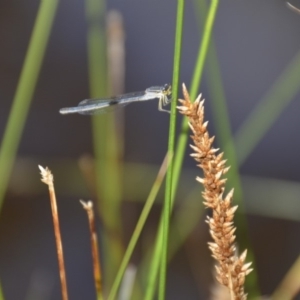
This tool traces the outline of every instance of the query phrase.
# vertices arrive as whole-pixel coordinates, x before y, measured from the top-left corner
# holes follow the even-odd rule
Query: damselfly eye
[[[163,90],[165,94],[170,95],[171,93],[171,85],[169,84],[165,84],[164,86],[164,90]]]

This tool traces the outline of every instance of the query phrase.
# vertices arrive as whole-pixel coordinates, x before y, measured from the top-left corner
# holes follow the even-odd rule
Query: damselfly
[[[171,102],[171,87],[168,83],[163,86],[155,86],[148,88],[144,91],[125,94],[118,96],[109,98],[95,99],[87,99],[80,102],[77,107],[64,108],[60,109],[60,113],[63,114],[77,113],[84,114],[98,114],[107,112],[115,108],[124,106],[133,102],[153,100],[154,99],[158,99],[158,110],[161,111],[170,112],[161,108]]]

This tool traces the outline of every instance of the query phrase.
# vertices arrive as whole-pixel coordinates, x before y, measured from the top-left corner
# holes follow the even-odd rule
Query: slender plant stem
[[[163,225],[162,227],[163,218],[161,218],[155,242],[155,244],[153,252],[153,257],[151,261],[150,271],[149,271],[146,284],[146,288],[144,300],[152,300],[154,297],[156,289],[157,277],[157,275],[159,268],[161,260],[162,243],[163,233]]]
[[[183,246],[185,242],[197,225],[202,218],[203,213],[204,209],[203,205],[201,201],[195,201],[195,199],[198,199],[201,190],[198,186],[189,192],[184,199],[179,207],[174,214],[170,228],[169,256],[168,259],[171,260],[179,249]]]
[[[300,88],[300,50],[294,58],[293,58],[284,71],[274,83],[270,89],[243,123],[235,135],[235,143],[237,151],[237,158],[240,165],[243,164],[253,150],[259,142],[265,135],[285,108],[294,98]]]
[[[282,281],[276,289],[273,294],[271,299],[275,300],[288,299],[295,299],[296,296],[299,295],[300,287],[299,281],[300,267],[300,256],[298,256],[298,257],[292,266],[285,275]]]
[[[40,4],[36,19],[23,65],[21,73],[14,97],[11,109],[1,145],[0,154],[0,210],[1,210],[10,175],[21,137],[31,102],[38,79],[43,60],[57,8],[58,2],[57,0],[43,0]]]
[[[103,300],[102,276],[100,263],[98,245],[97,230],[96,232],[95,217],[93,208],[93,204],[91,201],[85,202],[81,200],[80,201],[84,209],[86,210],[88,218],[90,232],[91,244],[92,255],[93,263],[94,279],[97,298],[97,300]]]
[[[121,224],[120,207],[121,199],[120,178],[118,172],[118,163],[117,159],[118,153],[115,129],[114,114],[105,114],[93,117],[92,122],[96,176],[96,184],[98,200],[99,214],[103,221],[105,230],[103,233],[104,254],[105,258],[104,265],[106,285],[109,286],[113,280],[114,275],[122,257],[123,251],[121,237]],[[109,92],[108,86],[107,61],[106,35],[104,26],[105,22],[105,0],[86,0],[86,17],[88,24],[87,42],[88,52],[88,59],[90,90],[90,96],[94,98],[106,96]]]
[[[130,259],[147,219],[155,200],[164,178],[170,159],[167,155],[166,156],[159,171],[156,179],[153,185],[140,216],[125,253],[114,282],[110,293],[108,297],[108,300],[116,299],[117,293],[118,290]]]
[[[66,274],[64,260],[62,241],[60,230],[58,211],[56,197],[55,193],[53,180],[53,176],[51,172],[48,168],[44,168],[40,166],[39,167],[42,177],[41,181],[48,185],[50,199],[54,229],[56,245],[57,252],[58,258],[59,272],[61,284],[62,292],[62,300],[68,300],[67,283],[66,278]]]
[[[199,81],[198,85],[199,87],[202,75],[204,64],[205,59],[209,44],[209,40],[211,35],[213,25],[218,5],[218,0],[212,0],[208,15],[206,21],[205,25],[203,38],[199,49],[197,62],[193,78],[197,77]],[[161,257],[161,246],[163,238],[163,215],[162,217],[159,226],[154,249],[153,256],[150,269],[148,273],[147,285],[147,289],[145,295],[145,299],[150,300],[153,298],[155,291],[155,282]],[[182,129],[179,138],[176,150],[174,162],[172,188],[171,207],[173,207],[176,189],[179,179],[188,136],[187,137],[188,130],[188,126],[187,122],[184,117],[182,124]],[[197,93],[196,84],[196,79],[193,79],[194,92],[195,98]]]
[[[180,223],[177,221],[179,218],[184,219],[184,217],[188,217],[186,215],[182,216],[184,213],[180,208],[180,213],[177,213],[173,222],[173,226],[169,227],[174,229],[170,231],[170,238],[168,254],[168,261],[170,261],[182,243],[188,235],[197,221],[196,222],[196,217],[199,221],[199,209],[193,209],[194,213],[197,212],[197,216],[189,216],[188,222],[185,222],[184,226],[181,230],[181,235],[178,241],[178,234],[177,225]],[[159,229],[155,243],[155,246],[153,252],[153,257],[151,262],[151,266],[146,284],[146,289],[145,293],[144,300],[152,300],[154,297],[156,286],[157,278],[157,274],[160,263],[161,255],[160,256],[161,251],[162,239],[163,234],[162,233],[163,228],[162,226],[162,217],[159,225]],[[204,206],[199,201],[201,208]],[[197,189],[197,195],[199,195],[199,189]],[[191,202],[188,198],[186,202]],[[194,191],[193,195],[196,193]],[[176,230],[173,228],[176,227]],[[186,209],[183,210],[186,211]]]
[[[173,99],[171,107],[171,111],[169,132],[168,151],[168,155],[172,157],[175,149],[175,140],[176,118],[177,113],[176,108],[178,95],[178,91],[180,68],[181,48],[182,42],[183,22],[184,16],[184,12],[185,0],[178,0],[177,5],[176,31],[175,36],[175,42],[174,63],[173,68],[172,91],[172,95]],[[167,172],[165,198],[163,212],[163,225],[162,256],[160,269],[159,300],[165,299],[166,287],[167,265],[168,241],[169,227],[171,207],[172,195],[172,187],[173,165],[173,161],[172,159]]]
[[[190,93],[191,99],[196,99],[196,98],[201,81],[206,58],[212,33],[214,23],[219,3],[219,0],[212,0],[211,3],[206,20],[203,32],[203,37],[199,48],[198,55],[190,89]],[[182,121],[181,130],[178,140],[174,161],[174,174],[173,195],[175,196],[176,191],[178,184],[183,161],[184,156],[188,139],[188,130],[189,130],[187,118],[184,117]]]
[[[11,172],[25,123],[30,105],[38,79],[42,63],[49,38],[57,7],[58,4],[58,0],[43,0],[40,5],[34,26],[24,62],[19,80],[13,101],[12,106],[6,126],[1,144],[0,153],[0,211],[1,211],[7,186],[10,178]],[[0,299],[3,299],[3,293],[0,285]]]

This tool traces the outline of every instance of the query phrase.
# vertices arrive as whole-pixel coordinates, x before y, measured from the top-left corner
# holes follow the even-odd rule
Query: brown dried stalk
[[[88,217],[90,233],[91,240],[92,256],[93,261],[94,279],[97,298],[99,300],[103,299],[102,279],[98,248],[97,234],[96,230],[95,221],[95,217],[93,208],[93,204],[91,201],[85,202],[81,200],[80,201],[87,213]]]
[[[213,257],[217,260],[216,271],[216,279],[230,290],[231,299],[238,300],[248,298],[244,291],[244,287],[245,277],[253,270],[249,268],[251,263],[244,264],[247,252],[246,250],[238,257],[235,242],[235,237],[234,233],[236,229],[233,223],[234,214],[238,206],[232,206],[233,189],[225,196],[223,196],[226,179],[222,176],[228,172],[229,167],[225,167],[226,160],[223,160],[223,153],[217,154],[219,149],[211,147],[215,137],[210,137],[207,128],[208,122],[204,122],[204,100],[201,100],[201,93],[193,104],[190,97],[184,84],[183,89],[184,100],[179,100],[183,105],[178,107],[179,111],[189,119],[189,125],[193,133],[192,137],[194,144],[190,147],[195,151],[191,156],[199,163],[198,166],[203,169],[204,178],[197,177],[197,181],[204,185],[204,190],[202,193],[204,200],[204,205],[213,210],[212,217],[208,216],[206,222],[209,224],[210,232],[214,242],[208,243]]]
[[[61,283],[62,293],[62,299],[64,300],[68,300],[68,296],[66,279],[66,275],[64,262],[62,242],[60,230],[58,212],[55,193],[53,181],[53,176],[51,172],[48,168],[49,167],[44,168],[40,166],[39,167],[42,177],[41,181],[48,185],[51,205],[53,221],[54,225],[54,229],[56,244],[58,259],[60,279]]]

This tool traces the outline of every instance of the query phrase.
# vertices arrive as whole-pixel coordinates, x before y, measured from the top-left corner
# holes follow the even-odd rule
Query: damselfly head
[[[165,84],[164,86],[163,93],[168,96],[171,95],[172,91],[172,88],[170,84]]]

